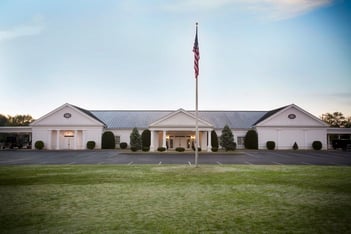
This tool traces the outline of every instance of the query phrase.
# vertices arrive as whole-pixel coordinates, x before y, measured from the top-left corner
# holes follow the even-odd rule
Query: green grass
[[[171,165],[153,166],[89,166],[0,166],[0,233],[351,233],[351,167],[303,166],[202,166],[195,168],[188,166]]]

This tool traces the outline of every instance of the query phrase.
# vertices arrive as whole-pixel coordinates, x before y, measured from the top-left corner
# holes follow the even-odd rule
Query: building
[[[107,110],[89,111],[73,105],[66,103],[33,122],[29,127],[0,127],[0,132],[25,133],[30,134],[32,145],[39,140],[44,142],[44,148],[48,150],[85,150],[88,141],[95,141],[97,149],[101,148],[101,142],[102,134],[106,131],[112,131],[115,136],[117,149],[122,141],[129,144],[131,131],[135,126],[141,132],[148,128],[151,133],[151,142],[150,151],[156,151],[158,147],[164,147],[170,150],[180,147],[191,150],[195,137],[195,112],[182,109],[172,111],[158,110],[148,111],[134,110],[130,111],[122,110]],[[277,149],[291,149],[295,142],[300,149],[312,149],[313,141],[320,141],[324,149],[331,148],[331,136],[346,134],[350,139],[351,129],[339,129],[331,128],[321,120],[294,104],[269,111],[199,111],[198,115],[199,137],[199,143],[202,151],[211,151],[211,131],[215,130],[219,137],[224,126],[228,125],[231,129],[238,149],[244,148],[244,138],[249,129],[257,130],[259,149],[266,149],[266,141],[274,141]]]

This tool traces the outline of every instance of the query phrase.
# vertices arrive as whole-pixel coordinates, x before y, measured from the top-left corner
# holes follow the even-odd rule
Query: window
[[[245,137],[237,137],[237,141],[238,145],[244,145],[245,139]]]
[[[120,144],[120,136],[115,136],[115,143],[118,147]]]

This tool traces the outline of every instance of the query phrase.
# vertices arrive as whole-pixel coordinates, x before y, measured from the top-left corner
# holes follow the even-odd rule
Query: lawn
[[[71,166],[0,166],[0,233],[351,233],[351,167],[313,166],[255,166],[247,165],[219,166],[202,166],[198,168],[178,165],[103,166],[79,165]]]

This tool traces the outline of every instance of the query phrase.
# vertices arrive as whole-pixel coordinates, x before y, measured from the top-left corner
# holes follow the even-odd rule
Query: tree
[[[347,122],[348,122],[344,116],[341,112],[336,112],[332,113],[327,113],[322,115],[322,120],[328,124],[332,127],[337,127],[337,128],[341,127],[345,127],[346,124],[347,126]]]
[[[218,148],[218,138],[217,134],[215,130],[212,130],[211,133],[211,147],[214,148]]]
[[[235,150],[236,148],[236,143],[234,141],[234,136],[231,129],[230,129],[228,125],[225,125],[222,131],[222,135],[220,137],[220,145],[227,151],[231,150]]]
[[[1,114],[0,115],[0,126],[6,126],[8,121],[7,117]]]
[[[108,132],[104,132],[102,136],[102,149],[115,149],[115,138],[114,134],[110,131],[106,131]]]
[[[137,128],[135,126],[132,131],[130,135],[130,146],[132,151],[136,151],[141,149],[142,144],[141,137]]]
[[[8,121],[7,125],[10,126],[28,126],[31,122],[35,121],[34,120],[31,115],[17,115],[13,116],[8,116]]]
[[[245,147],[245,148],[250,149],[258,149],[258,136],[256,131],[252,129],[250,129],[246,134],[244,143]]]
[[[145,147],[150,147],[151,143],[151,134],[150,130],[146,129],[142,132],[141,136],[142,144],[143,149]]]

